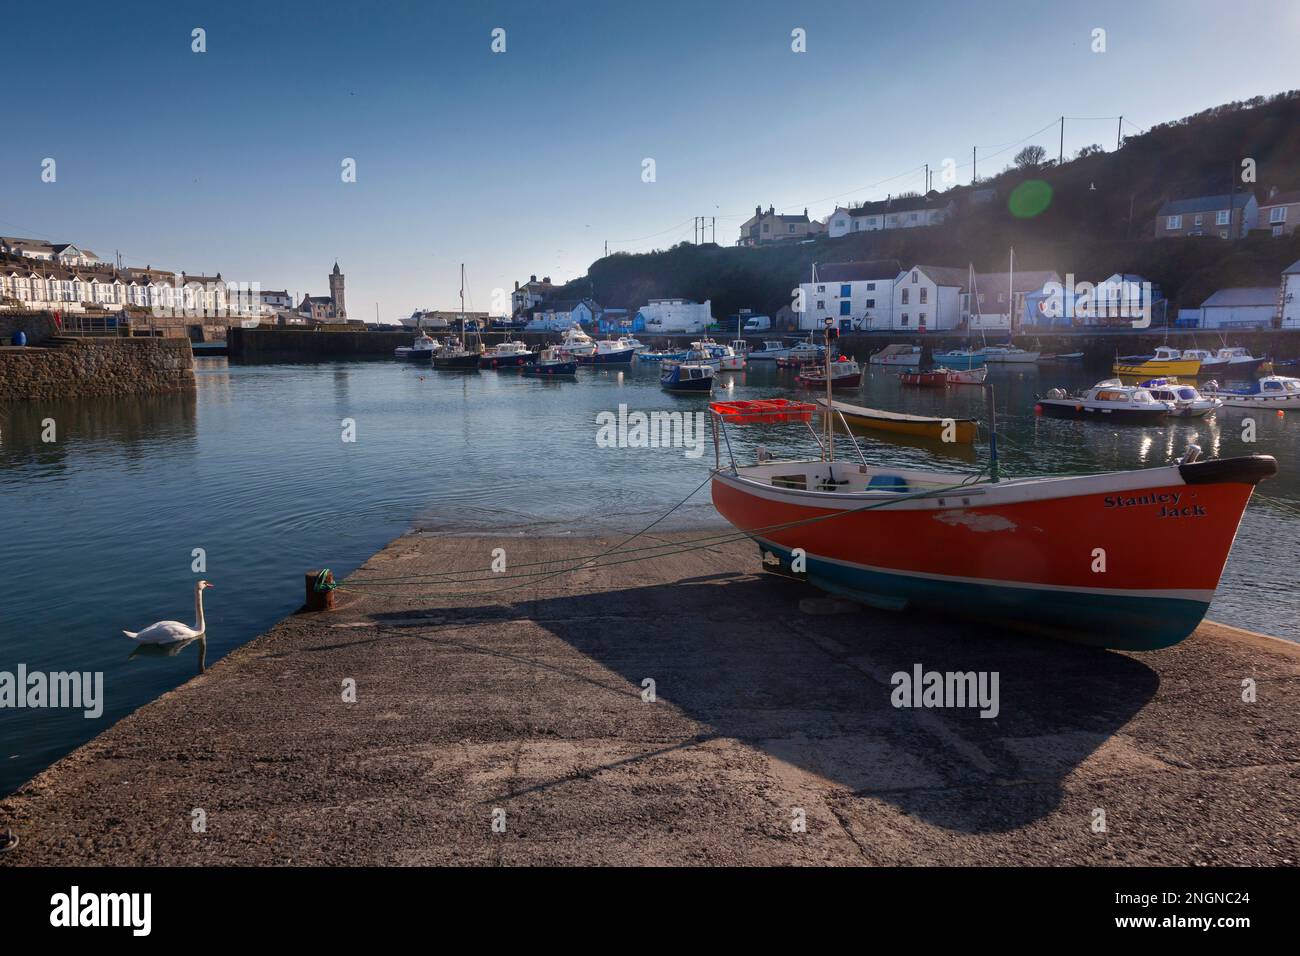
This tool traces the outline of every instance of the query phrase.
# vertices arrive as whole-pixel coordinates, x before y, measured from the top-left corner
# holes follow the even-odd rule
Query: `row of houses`
[[[662,334],[702,332],[712,324],[711,301],[693,302],[683,297],[651,299],[633,313],[624,308],[604,308],[592,299],[551,301],[534,307],[529,314],[525,329],[529,331],[565,331],[576,324],[593,326],[603,332],[628,331],[634,333]]]
[[[286,290],[262,290],[258,284],[229,282],[218,272],[212,276],[152,268],[120,268],[99,258],[92,250],[69,243],[54,243],[39,239],[0,237],[0,308],[57,311],[61,313],[108,312],[146,310],[157,315],[230,317],[302,323],[344,321],[347,317],[344,295],[345,279],[336,261],[328,279],[329,295],[294,297]]]
[[[918,264],[904,270],[896,259],[816,264],[800,287],[801,312],[794,312],[800,330],[820,330],[829,318],[843,331],[1042,330],[1129,325],[1136,320],[1187,328],[1300,328],[1300,260],[1283,271],[1278,286],[1222,289],[1209,296],[1200,308],[1170,313],[1169,302],[1157,285],[1136,274],[1118,273],[1091,282],[1050,270],[980,273],[954,267]]]

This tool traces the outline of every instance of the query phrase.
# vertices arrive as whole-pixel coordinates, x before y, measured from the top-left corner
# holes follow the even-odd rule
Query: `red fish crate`
[[[788,422],[809,422],[816,409],[814,404],[785,399],[769,399],[765,400],[748,400],[710,403],[710,408],[724,423],[737,424],[758,424]]]

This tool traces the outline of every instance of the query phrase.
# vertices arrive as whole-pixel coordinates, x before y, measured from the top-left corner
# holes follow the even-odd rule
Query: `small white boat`
[[[987,367],[977,367],[970,369],[958,370],[950,369],[946,370],[948,384],[962,384],[979,385],[985,381],[988,371]]]
[[[1027,351],[1018,347],[1010,346],[990,346],[979,350],[988,364],[1032,364],[1037,363],[1041,353],[1037,351]]]
[[[1202,390],[1204,395],[1221,400],[1225,406],[1245,408],[1275,408],[1279,409],[1300,408],[1300,379],[1273,375],[1269,375],[1255,381],[1251,385],[1236,389],[1223,388],[1215,381],[1208,382]]]
[[[429,362],[431,358],[439,349],[439,345],[433,338],[426,334],[421,334],[415,338],[411,346],[405,346],[394,348],[394,357],[399,360],[423,362]]]
[[[873,365],[913,367],[919,367],[922,355],[922,350],[920,346],[900,344],[892,344],[883,349],[872,354],[868,360],[868,364]]]
[[[780,340],[767,340],[762,343],[762,348],[748,352],[748,361],[772,361],[785,358],[794,358],[804,360],[819,360],[824,352],[824,346],[807,341],[800,341],[790,345]]]
[[[1201,417],[1214,412],[1224,404],[1217,398],[1202,396],[1194,386],[1177,383],[1176,379],[1172,380],[1160,378],[1143,382],[1140,386],[1149,390],[1154,399],[1168,403],[1172,406],[1170,417]]]

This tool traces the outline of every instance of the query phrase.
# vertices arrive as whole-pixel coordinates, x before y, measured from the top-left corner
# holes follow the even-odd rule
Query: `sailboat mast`
[[[1008,334],[1009,338],[1013,335],[1013,330],[1014,274],[1014,247],[1010,247],[1010,253],[1008,299]]]
[[[831,371],[831,331],[832,319],[828,316],[825,321],[825,359],[826,395],[827,446],[829,463],[834,461],[834,438],[833,401]]]

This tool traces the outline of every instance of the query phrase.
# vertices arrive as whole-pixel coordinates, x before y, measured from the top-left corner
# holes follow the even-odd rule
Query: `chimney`
[[[769,208],[769,215],[775,215],[775,209],[774,205],[770,205]]]
[[[518,291],[520,285],[517,279],[516,281],[515,279],[514,286],[515,291]]]
[[[543,279],[543,284],[547,285],[551,284],[551,280],[549,276],[544,276]]]
[[[755,215],[757,216],[761,216],[762,214],[761,206],[756,206]]]
[[[534,273],[534,275],[530,275],[530,281],[531,283],[535,283],[537,281],[537,277]]]

